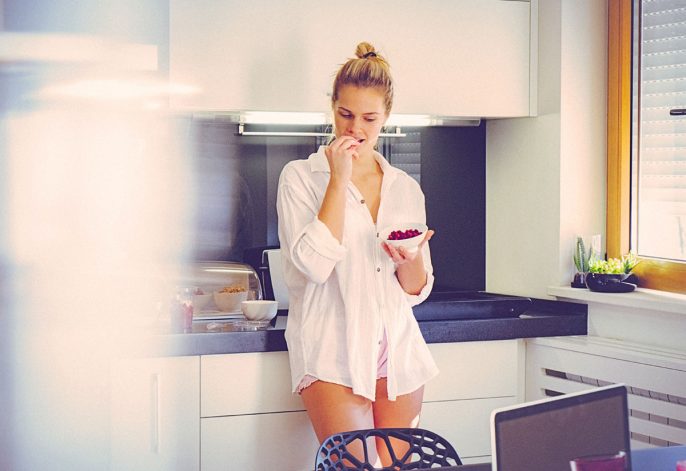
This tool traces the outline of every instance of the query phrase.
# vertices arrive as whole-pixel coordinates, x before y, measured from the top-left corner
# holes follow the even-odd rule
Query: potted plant
[[[586,252],[585,246],[583,238],[578,236],[576,240],[576,247],[573,256],[573,260],[577,271],[574,276],[571,286],[575,288],[586,288],[586,283],[585,281],[587,273],[589,270],[589,262],[591,258],[591,248]]]
[[[630,276],[632,269],[639,263],[635,255],[630,252],[619,259],[615,258],[611,258],[607,260],[593,259],[589,260],[589,272],[586,277],[586,284],[589,289],[593,291],[606,292],[628,292],[632,291],[636,288],[636,284],[625,282],[626,278]]]

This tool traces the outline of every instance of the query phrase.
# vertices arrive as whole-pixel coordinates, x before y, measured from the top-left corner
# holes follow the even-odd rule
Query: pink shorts
[[[380,347],[377,363],[377,379],[388,377],[387,376],[388,343],[385,330],[384,331]],[[296,392],[299,394],[306,388],[319,379],[311,375],[306,374],[296,388]]]

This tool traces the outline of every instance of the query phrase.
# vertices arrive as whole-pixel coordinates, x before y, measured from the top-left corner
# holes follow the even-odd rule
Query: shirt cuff
[[[427,279],[425,284],[421,291],[418,294],[414,295],[407,293],[405,293],[408,302],[411,307],[415,306],[423,302],[428,297],[432,290],[434,282],[434,277],[432,273],[427,272]]]

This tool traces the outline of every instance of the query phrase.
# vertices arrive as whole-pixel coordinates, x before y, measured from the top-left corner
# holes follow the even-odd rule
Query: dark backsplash
[[[431,127],[422,129],[421,185],[425,194],[428,225],[437,232],[431,241],[432,257],[435,275],[435,290],[485,290],[486,220],[486,137],[485,122],[478,127]]]
[[[220,260],[243,261],[244,250],[255,247],[278,245],[278,224],[275,204],[278,179],[283,166],[291,160],[306,158],[324,141],[320,138],[304,137],[272,137],[240,136],[236,124],[217,120],[194,120],[191,125],[191,148],[195,149],[193,158],[196,163],[196,236],[194,257],[198,260]],[[403,169],[420,182],[426,197],[428,226],[437,231],[431,243],[437,290],[483,290],[485,285],[485,123],[478,127],[402,128],[408,136],[383,144],[380,150],[392,164]],[[281,130],[279,126],[269,126],[270,131]],[[319,127],[303,130],[320,131]]]

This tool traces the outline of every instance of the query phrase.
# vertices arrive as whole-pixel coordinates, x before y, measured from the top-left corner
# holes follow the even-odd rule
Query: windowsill
[[[568,300],[583,301],[589,303],[601,303],[611,305],[628,307],[633,308],[667,312],[686,315],[686,295],[668,292],[642,288],[637,288],[634,292],[626,293],[608,293],[594,292],[587,289],[583,289],[560,286],[552,286],[547,288],[547,293],[558,298],[563,298]]]

